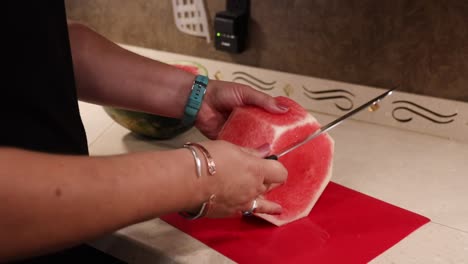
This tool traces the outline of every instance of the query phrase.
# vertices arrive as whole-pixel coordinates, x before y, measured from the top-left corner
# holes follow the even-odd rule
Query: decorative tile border
[[[237,71],[232,73],[233,78],[232,81],[234,82],[238,82],[246,84],[251,86],[260,90],[267,91],[273,90],[275,87],[276,81],[269,82],[261,80],[261,79],[242,71]]]
[[[186,60],[200,63],[208,69],[209,77],[247,84],[257,89],[275,96],[287,96],[295,100],[313,113],[314,112],[340,116],[381,93],[387,89],[376,88],[328,80],[240,65],[165,52],[130,46],[121,45],[125,48],[145,56],[162,61]],[[355,115],[353,119],[446,138],[464,142],[468,142],[468,103],[402,92],[396,90],[392,95],[379,103],[379,109],[371,112],[362,112]]]
[[[413,114],[424,118],[434,123],[441,124],[447,124],[453,122],[455,117],[457,116],[457,113],[446,115],[441,114],[433,111],[429,109],[417,104],[410,101],[402,100],[392,101],[392,104],[398,104],[402,105],[394,108],[392,112],[392,117],[396,120],[400,122],[409,122],[413,120],[413,117],[404,118],[396,116],[396,112],[400,111],[407,111]]]
[[[312,100],[319,100],[317,101],[326,100],[333,100],[334,105],[339,109],[343,111],[347,111],[352,110],[354,106],[353,99],[355,96],[354,94],[346,90],[342,89],[338,89],[314,90],[309,89],[303,86],[303,91],[304,89],[303,95],[308,98]],[[344,101],[347,106],[343,105],[340,101]]]

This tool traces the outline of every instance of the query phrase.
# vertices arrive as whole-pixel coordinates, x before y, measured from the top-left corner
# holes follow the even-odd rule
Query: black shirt
[[[2,70],[2,86],[0,90],[0,146],[8,146],[43,152],[69,154],[87,155],[88,151],[85,131],[79,113],[68,34],[64,2],[59,0],[49,0],[45,1],[6,1],[3,5],[2,19],[6,19],[2,28],[2,41],[6,43],[2,62],[4,66]],[[49,255],[27,260],[20,263],[87,263],[92,260],[101,263],[123,263],[87,245],[82,245]]]
[[[7,14],[7,20],[2,35],[7,37],[2,39],[7,43],[6,56],[4,63],[3,72],[0,107],[0,114],[2,123],[0,131],[0,146],[12,146],[26,149],[56,153],[79,154],[88,154],[85,131],[79,113],[67,27],[65,10],[63,1],[53,0],[45,1],[6,1],[7,10],[2,13]]]

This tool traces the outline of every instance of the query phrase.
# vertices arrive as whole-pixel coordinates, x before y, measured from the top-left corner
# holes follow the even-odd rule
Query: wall
[[[235,55],[217,51],[203,39],[190,36],[178,31],[174,23],[171,0],[66,0],[67,10],[69,18],[82,21],[113,41],[184,54],[238,63],[316,77],[385,88],[399,84],[404,91],[468,102],[468,0],[411,0],[294,0],[287,1],[271,0],[252,0],[252,17],[249,49],[243,53]],[[215,13],[224,9],[224,0],[205,0],[211,25]]]

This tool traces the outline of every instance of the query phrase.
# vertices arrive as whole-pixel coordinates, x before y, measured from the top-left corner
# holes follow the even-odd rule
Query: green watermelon
[[[182,125],[179,119],[172,118],[158,115],[135,111],[111,107],[105,106],[104,107],[105,112],[116,122],[136,134],[154,139],[169,139],[174,137],[189,130],[192,126]],[[194,62],[182,61],[176,61],[178,62],[169,63],[176,67],[194,74],[199,74],[208,76],[208,72],[206,68],[200,64]]]

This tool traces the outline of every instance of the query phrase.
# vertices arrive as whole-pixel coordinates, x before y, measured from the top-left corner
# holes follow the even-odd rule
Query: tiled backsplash
[[[293,73],[326,79],[375,87],[387,88],[399,84],[402,91],[468,102],[468,1],[411,0],[378,1],[368,0],[332,0],[252,1],[249,49],[241,54],[230,54],[217,51],[202,38],[193,37],[176,30],[170,0],[66,0],[68,17],[84,22],[113,41],[167,51]],[[224,9],[225,1],[215,0],[205,0],[211,26],[214,14]],[[342,92],[342,100],[335,107],[348,108],[352,105],[350,93]],[[401,106],[395,114],[400,115],[410,107],[426,110],[400,101]],[[305,87],[303,96],[312,96],[317,87]],[[240,72],[236,78],[240,80],[249,78]],[[435,117],[449,120],[453,117],[449,116]],[[270,83],[264,83],[265,88],[271,87]]]

